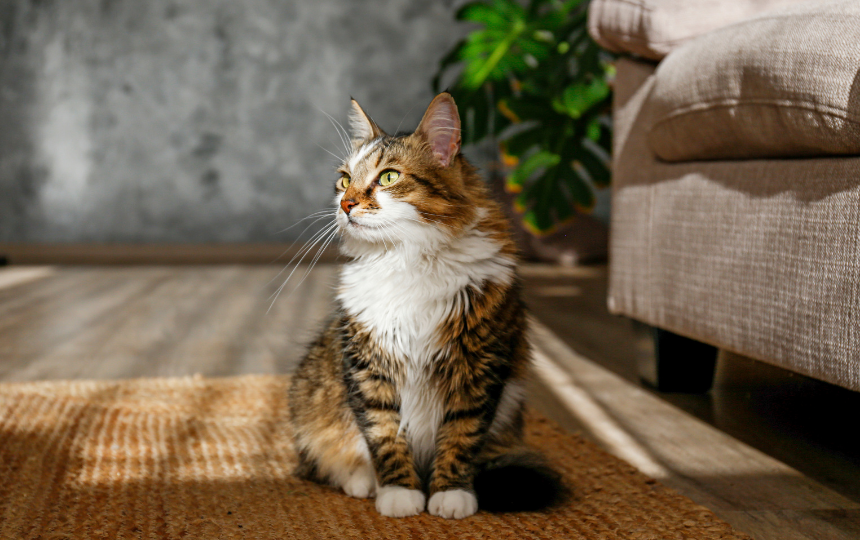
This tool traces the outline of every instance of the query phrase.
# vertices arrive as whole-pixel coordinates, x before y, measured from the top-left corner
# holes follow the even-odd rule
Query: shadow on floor
[[[661,393],[646,387],[639,380],[636,366],[640,356],[653,354],[649,328],[632,320],[611,315],[606,308],[607,276],[605,266],[552,270],[525,267],[523,272],[526,300],[533,314],[576,352],[688,413],[755,448],[783,462],[854,501],[860,501],[860,451],[852,425],[860,404],[860,394],[731,353],[720,353],[715,386],[711,392],[701,395]]]

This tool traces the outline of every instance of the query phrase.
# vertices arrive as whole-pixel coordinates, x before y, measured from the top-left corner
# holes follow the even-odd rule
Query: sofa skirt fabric
[[[846,157],[667,163],[656,158],[648,144],[648,127],[653,124],[653,112],[645,104],[654,84],[654,65],[625,59],[618,62],[616,85],[612,229],[611,233],[609,306],[610,310],[708,343],[860,392],[860,157]]]

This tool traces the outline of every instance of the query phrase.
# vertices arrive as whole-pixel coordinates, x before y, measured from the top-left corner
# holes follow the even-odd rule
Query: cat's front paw
[[[360,467],[352,473],[350,477],[343,486],[344,492],[351,497],[360,498],[367,498],[373,495],[376,488],[376,481],[373,469],[369,466]]]
[[[385,486],[378,489],[376,500],[376,507],[378,512],[383,515],[390,517],[403,517],[416,515],[423,511],[425,507],[425,495],[420,491],[397,486]]]
[[[431,514],[448,519],[459,519],[467,517],[474,514],[478,508],[478,503],[475,495],[468,491],[460,489],[437,492],[431,496],[428,506],[428,510]]]

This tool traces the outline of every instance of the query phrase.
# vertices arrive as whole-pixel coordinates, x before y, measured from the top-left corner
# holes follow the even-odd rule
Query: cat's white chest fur
[[[364,256],[343,266],[341,273],[338,298],[347,313],[372,331],[378,345],[404,364],[405,378],[399,386],[401,405],[401,429],[405,430],[417,464],[422,468],[429,466],[432,459],[437,429],[442,419],[442,404],[428,377],[430,364],[444,352],[445,345],[438,341],[438,330],[452,314],[462,313],[466,306],[463,292],[470,286],[480,288],[486,281],[509,285],[513,278],[515,262],[512,257],[500,253],[500,246],[483,232],[473,229],[430,255],[405,245],[382,251],[375,256]]]

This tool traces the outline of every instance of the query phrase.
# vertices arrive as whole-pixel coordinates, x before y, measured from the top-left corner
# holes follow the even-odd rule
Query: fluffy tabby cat
[[[491,200],[475,169],[460,153],[460,119],[452,96],[443,92],[432,101],[414,134],[389,136],[379,128],[353,99],[350,120],[353,133],[351,153],[340,167],[335,189],[342,252],[352,259],[341,269],[335,314],[299,366],[289,394],[300,476],[342,488],[349,495],[362,498],[376,496],[376,509],[385,516],[410,516],[426,510],[444,518],[464,518],[483,508],[491,510],[533,509],[551,503],[558,488],[555,474],[523,442],[523,396],[530,356],[525,317],[516,271],[516,251],[500,208]]]

